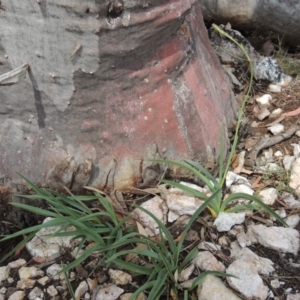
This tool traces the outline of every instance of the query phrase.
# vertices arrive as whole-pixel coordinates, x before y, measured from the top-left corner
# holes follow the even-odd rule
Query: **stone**
[[[220,245],[217,245],[213,243],[209,242],[208,242],[202,241],[204,242],[200,242],[198,246],[198,249],[203,250],[209,250],[209,251],[213,250],[217,251],[221,250],[221,249]]]
[[[178,217],[175,220],[174,216],[188,215],[192,215],[196,212],[195,211],[205,202],[197,198],[189,196],[172,194],[167,194],[166,196],[166,200],[169,211],[168,217],[168,221],[171,222],[175,221]]]
[[[182,270],[178,277],[178,281],[180,282],[187,281],[193,272],[195,268],[195,266],[192,262],[189,266]]]
[[[10,267],[6,266],[2,266],[4,267],[0,267],[0,283],[5,280],[9,277],[10,269]]]
[[[229,170],[226,176],[226,187],[229,187],[234,184],[237,185],[241,184],[245,184],[246,186],[250,186],[248,179],[235,173]]]
[[[283,110],[280,108],[276,108],[278,109],[273,110],[270,115],[269,117],[272,118],[277,118],[282,114]]]
[[[296,157],[295,156],[285,155],[283,158],[283,165],[286,171],[290,171],[294,162],[296,159]]]
[[[232,290],[226,287],[220,278],[210,275],[209,275],[205,277],[205,278],[198,286],[197,293],[198,299],[205,300],[237,300],[242,299],[237,296],[237,294],[236,296]]]
[[[293,215],[291,215],[287,217],[285,221],[286,221],[286,223],[290,226],[288,227],[295,228],[297,226],[300,220],[300,216],[297,214]]]
[[[258,103],[261,108],[264,107],[270,107],[271,105],[270,101],[272,100],[272,96],[269,94],[265,94],[261,96],[256,99],[257,104]]]
[[[43,295],[43,291],[38,287],[34,287],[30,292],[28,295],[29,300],[34,300],[38,297],[41,297],[42,299]]]
[[[300,293],[295,293],[297,294],[291,294],[287,295],[287,296],[286,300],[300,300]]]
[[[20,289],[24,290],[25,289],[33,288],[35,286],[36,282],[36,280],[30,279],[22,279],[17,282],[17,288]]]
[[[115,285],[111,284],[103,288],[100,288],[96,294],[95,299],[96,300],[115,300],[125,291]]]
[[[230,230],[232,226],[243,223],[245,220],[245,214],[244,212],[234,213],[227,213],[221,212],[215,220],[213,224],[216,227],[219,232],[229,231]]]
[[[278,84],[270,84],[268,87],[269,91],[273,93],[280,93],[282,90],[282,85]]]
[[[269,205],[273,205],[277,198],[278,197],[278,193],[276,189],[274,188],[268,188],[261,190],[259,193],[259,195],[261,199],[265,204]]]
[[[43,228],[37,232],[33,239],[26,244],[26,248],[31,255],[33,257],[46,258],[50,260],[59,257],[62,253],[63,249],[75,247],[75,245],[79,244],[80,240],[78,239],[73,239],[73,236],[55,237],[56,236],[51,237],[47,236],[56,232],[61,228],[58,227],[47,227]],[[75,227],[70,226],[66,231],[71,231],[75,230]],[[49,222],[53,218],[47,217],[43,223]]]
[[[37,280],[39,284],[42,284],[40,285],[45,286],[50,280],[51,279],[47,276],[45,276]]]
[[[165,224],[166,222],[166,212],[168,212],[163,209],[164,201],[164,200],[157,196],[155,196],[155,197],[141,204],[141,208],[142,207],[150,212],[155,215],[156,219],[157,218]],[[146,231],[149,236],[153,236],[160,233],[159,232],[158,225],[154,219],[149,215],[141,210],[137,208],[133,210],[132,214],[133,216],[141,221]]]
[[[64,279],[65,278],[63,273],[58,274],[63,268],[63,266],[59,264],[53,264],[47,268],[46,271],[47,276],[54,280]]]
[[[25,259],[18,259],[18,260],[10,262],[8,265],[11,269],[14,269],[19,268],[23,266],[27,263]]]
[[[284,125],[280,124],[275,124],[269,127],[268,128],[269,131],[274,135],[278,135],[282,133],[283,131],[284,133]]]
[[[282,195],[282,197],[283,201],[287,204],[289,208],[295,209],[300,208],[300,201],[295,199],[293,195],[289,193],[285,192]]]
[[[58,293],[57,289],[52,285],[47,288],[47,292],[50,297],[53,297],[57,295]]]
[[[248,228],[247,235],[252,243],[259,243],[265,247],[286,253],[292,253],[296,255],[299,249],[300,245],[299,232],[296,230],[291,228],[277,227],[267,227],[261,224],[257,225],[249,225]]]
[[[291,169],[291,172],[289,186],[294,189],[294,191],[299,197],[300,195],[300,184],[299,186],[300,178],[300,157],[299,156],[294,162]]]
[[[84,294],[85,293],[87,292],[89,288],[87,282],[85,281],[81,281],[75,291],[75,298],[77,299],[81,299]]]
[[[5,10],[0,19],[0,57],[6,57],[0,65],[0,75],[25,65],[26,77],[13,85],[1,88],[0,95],[2,101],[0,119],[0,161],[5,161],[0,167],[0,174],[8,174],[14,182],[20,182],[19,177],[12,171],[20,169],[20,161],[27,167],[21,172],[30,180],[55,189],[62,189],[62,185],[78,190],[88,182],[99,189],[124,190],[153,184],[160,175],[158,164],[146,162],[148,158],[156,158],[156,152],[150,157],[146,151],[155,142],[159,151],[169,158],[195,157],[204,164],[213,162],[218,156],[220,136],[225,128],[233,123],[238,106],[228,79],[212,49],[204,23],[199,2],[195,0],[175,0],[171,2],[154,1],[145,3],[138,0],[125,1],[117,16],[108,12],[108,2],[84,0],[78,2],[64,0],[47,5],[41,0],[31,2],[13,0],[4,2]],[[22,37],[22,45],[16,43]]]
[[[274,263],[269,259],[267,258],[261,257],[256,254],[248,248],[242,248],[238,245],[237,241],[235,241],[231,243],[231,252],[230,257],[234,258],[236,260],[240,260],[244,262],[246,264],[252,264],[254,269],[260,274],[263,274],[268,275],[276,270],[273,267]]]
[[[9,296],[8,300],[23,300],[25,297],[25,292],[23,291],[17,291],[15,292]]]
[[[270,111],[266,108],[263,108],[259,113],[257,116],[257,118],[261,121],[268,117],[270,115]]]
[[[129,300],[132,294],[133,293],[124,293],[126,294],[122,294],[120,297],[120,300]],[[147,300],[147,299],[144,293],[140,293],[138,297],[137,296],[136,300]]]
[[[131,281],[132,283],[132,276],[128,273],[124,272],[120,270],[109,269],[108,272],[109,275],[113,283],[117,285],[125,285],[130,283]]]
[[[40,276],[44,276],[44,271],[40,270],[39,271],[37,267],[31,266],[33,267],[24,267],[20,268],[18,272],[19,274],[20,279],[28,279],[35,278]]]
[[[262,300],[266,299],[268,295],[268,288],[264,284],[262,278],[258,274],[256,268],[253,264],[247,264],[242,260],[237,260],[230,264],[226,270],[226,273],[234,275],[238,278],[231,277],[227,277],[227,281],[230,286],[245,296],[251,299],[255,297]]]
[[[193,263],[199,268],[203,270],[206,270],[223,272],[225,271],[225,267],[222,263],[217,260],[211,252],[207,251],[202,251],[197,254],[197,256],[193,259]]]

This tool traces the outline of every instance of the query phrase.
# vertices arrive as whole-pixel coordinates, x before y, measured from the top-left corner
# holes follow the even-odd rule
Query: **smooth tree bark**
[[[77,0],[1,0],[0,16],[0,176],[3,182],[16,182],[20,180],[15,170],[34,182],[55,189],[65,186],[75,191],[88,183],[96,187],[121,190],[152,185],[162,172],[159,166],[147,159],[161,157],[172,159],[192,158],[208,166],[213,166],[220,150],[220,135],[227,137],[227,127],[234,121],[237,105],[228,79],[224,74],[218,60],[211,47],[204,24],[199,2],[195,0],[133,0],[129,1]]]

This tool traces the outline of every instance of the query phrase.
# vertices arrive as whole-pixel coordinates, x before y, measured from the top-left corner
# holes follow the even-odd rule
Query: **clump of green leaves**
[[[179,167],[185,170],[190,172],[198,179],[208,187],[210,191],[214,196],[211,200],[207,206],[213,217],[217,217],[221,212],[234,212],[248,210],[257,210],[261,208],[268,212],[272,216],[278,221],[283,224],[286,225],[285,221],[279,216],[267,205],[258,198],[254,196],[244,193],[235,193],[228,196],[224,199],[223,198],[221,180],[222,179],[218,180],[206,170],[203,166],[196,162],[189,160],[184,160],[183,162],[179,162],[168,160],[156,160],[156,162],[163,163]],[[162,182],[166,183],[172,186],[176,187],[189,194],[200,199],[205,200],[209,199],[207,195],[193,188],[187,186],[183,184],[168,180],[162,178]],[[249,200],[252,202],[250,204],[231,206],[230,205],[234,201],[242,198],[243,199]]]
[[[191,263],[198,252],[197,248],[192,249],[189,253],[183,253],[183,241],[192,224],[205,208],[213,202],[218,190],[202,204],[191,218],[184,231],[179,242],[175,242],[171,234],[165,225],[150,212],[141,207],[138,207],[153,218],[158,223],[160,238],[156,241],[135,231],[134,226],[127,226],[131,216],[120,218],[114,209],[108,198],[97,192],[90,196],[66,196],[50,190],[40,188],[24,177],[20,175],[36,194],[21,196],[35,200],[45,200],[50,208],[44,209],[30,205],[19,203],[11,203],[16,207],[47,217],[52,217],[50,221],[18,231],[1,239],[0,242],[24,235],[29,235],[1,260],[1,262],[30,240],[38,230],[50,227],[56,227],[57,231],[49,236],[70,237],[80,240],[77,253],[78,257],[59,272],[64,274],[84,261],[96,251],[101,252],[103,261],[107,268],[112,264],[130,272],[136,276],[144,275],[148,277],[148,281],[138,288],[131,298],[133,300],[143,291],[147,293],[147,300],[156,300],[169,291],[176,296],[182,289],[178,281],[178,274]],[[183,290],[184,299],[188,300],[188,292],[208,275],[223,276],[232,276],[228,274],[212,271],[208,271],[200,274],[194,281],[190,289]],[[152,267],[137,265],[124,259],[130,252],[139,255],[143,260],[147,260]],[[89,208],[86,202],[97,200],[103,209],[96,210]],[[91,241],[96,243],[92,248],[85,249],[86,242],[90,243]],[[71,295],[74,295],[69,281],[67,280]]]

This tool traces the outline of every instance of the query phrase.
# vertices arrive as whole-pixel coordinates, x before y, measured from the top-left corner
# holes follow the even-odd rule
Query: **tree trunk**
[[[205,0],[200,0],[203,14],[206,20],[219,22],[225,24],[228,22],[236,29],[267,29],[277,33],[291,44],[294,45],[299,45],[300,41],[300,37],[299,33],[300,29],[300,0],[262,0],[248,0],[244,1],[234,0],[223,0],[219,1]]]
[[[7,180],[18,181],[17,171],[36,183],[57,189],[63,185],[74,190],[88,183],[96,187],[124,190],[133,186],[146,187],[160,174],[157,166],[145,159],[161,156],[173,159],[191,158],[196,159],[207,165],[214,162],[220,150],[220,134],[226,135],[227,127],[234,121],[237,105],[229,83],[211,47],[203,21],[200,6],[196,0],[134,0],[128,1],[80,0],[2,0],[0,14],[0,75],[15,69],[14,74],[10,73],[0,78],[0,175],[3,181]]]

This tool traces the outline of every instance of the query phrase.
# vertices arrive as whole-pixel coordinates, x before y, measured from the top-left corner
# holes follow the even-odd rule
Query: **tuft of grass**
[[[224,199],[223,198],[221,180],[218,181],[214,176],[209,173],[203,166],[196,162],[189,160],[185,160],[182,162],[178,162],[169,160],[165,160],[154,160],[157,162],[171,165],[179,167],[185,170],[190,172],[197,178],[207,186],[212,194],[214,195],[210,202],[206,205],[213,217],[217,217],[221,212],[234,212],[248,210],[258,210],[262,208],[272,216],[279,222],[285,226],[288,226],[284,220],[277,214],[267,205],[257,197],[244,193],[235,193],[228,196]],[[162,179],[161,181],[172,186],[176,187],[189,194],[202,200],[206,201],[209,197],[205,194],[195,189],[179,183],[173,181]],[[246,199],[251,201],[251,203],[245,205],[229,206],[232,202],[241,198]]]
[[[21,196],[31,199],[45,200],[50,208],[44,209],[29,205],[18,203],[10,203],[16,207],[53,219],[45,223],[27,228],[2,238],[0,242],[23,235],[29,235],[9,253],[3,257],[0,262],[4,261],[18,249],[29,241],[39,229],[51,227],[56,227],[57,231],[48,236],[70,237],[80,240],[77,253],[81,253],[77,258],[62,269],[59,273],[67,274],[69,270],[75,267],[87,259],[93,252],[100,251],[102,255],[102,260],[108,269],[112,263],[136,276],[144,275],[148,277],[147,281],[133,293],[130,300],[134,300],[142,292],[147,292],[147,300],[158,300],[160,296],[169,292],[177,296],[181,290],[184,294],[184,299],[188,299],[189,291],[193,289],[208,275],[227,277],[233,275],[212,271],[203,272],[194,280],[190,289],[183,290],[178,281],[178,276],[183,269],[187,267],[198,253],[198,249],[194,248],[188,253],[183,253],[183,242],[193,223],[206,207],[212,203],[219,191],[218,189],[200,206],[191,218],[181,236],[180,242],[175,241],[166,226],[150,212],[141,207],[137,207],[155,220],[159,228],[159,240],[153,240],[136,232],[133,226],[128,226],[128,222],[131,216],[120,218],[107,198],[95,191],[93,196],[67,196],[45,189],[41,189],[23,176],[19,174],[36,194]],[[128,254],[138,254],[143,260],[148,261],[153,267],[138,265],[124,259]],[[102,209],[95,212],[84,203],[92,200],[101,203]],[[93,241],[96,245],[88,249],[83,248],[87,242]],[[73,298],[75,297],[69,280],[67,278],[67,285]]]

